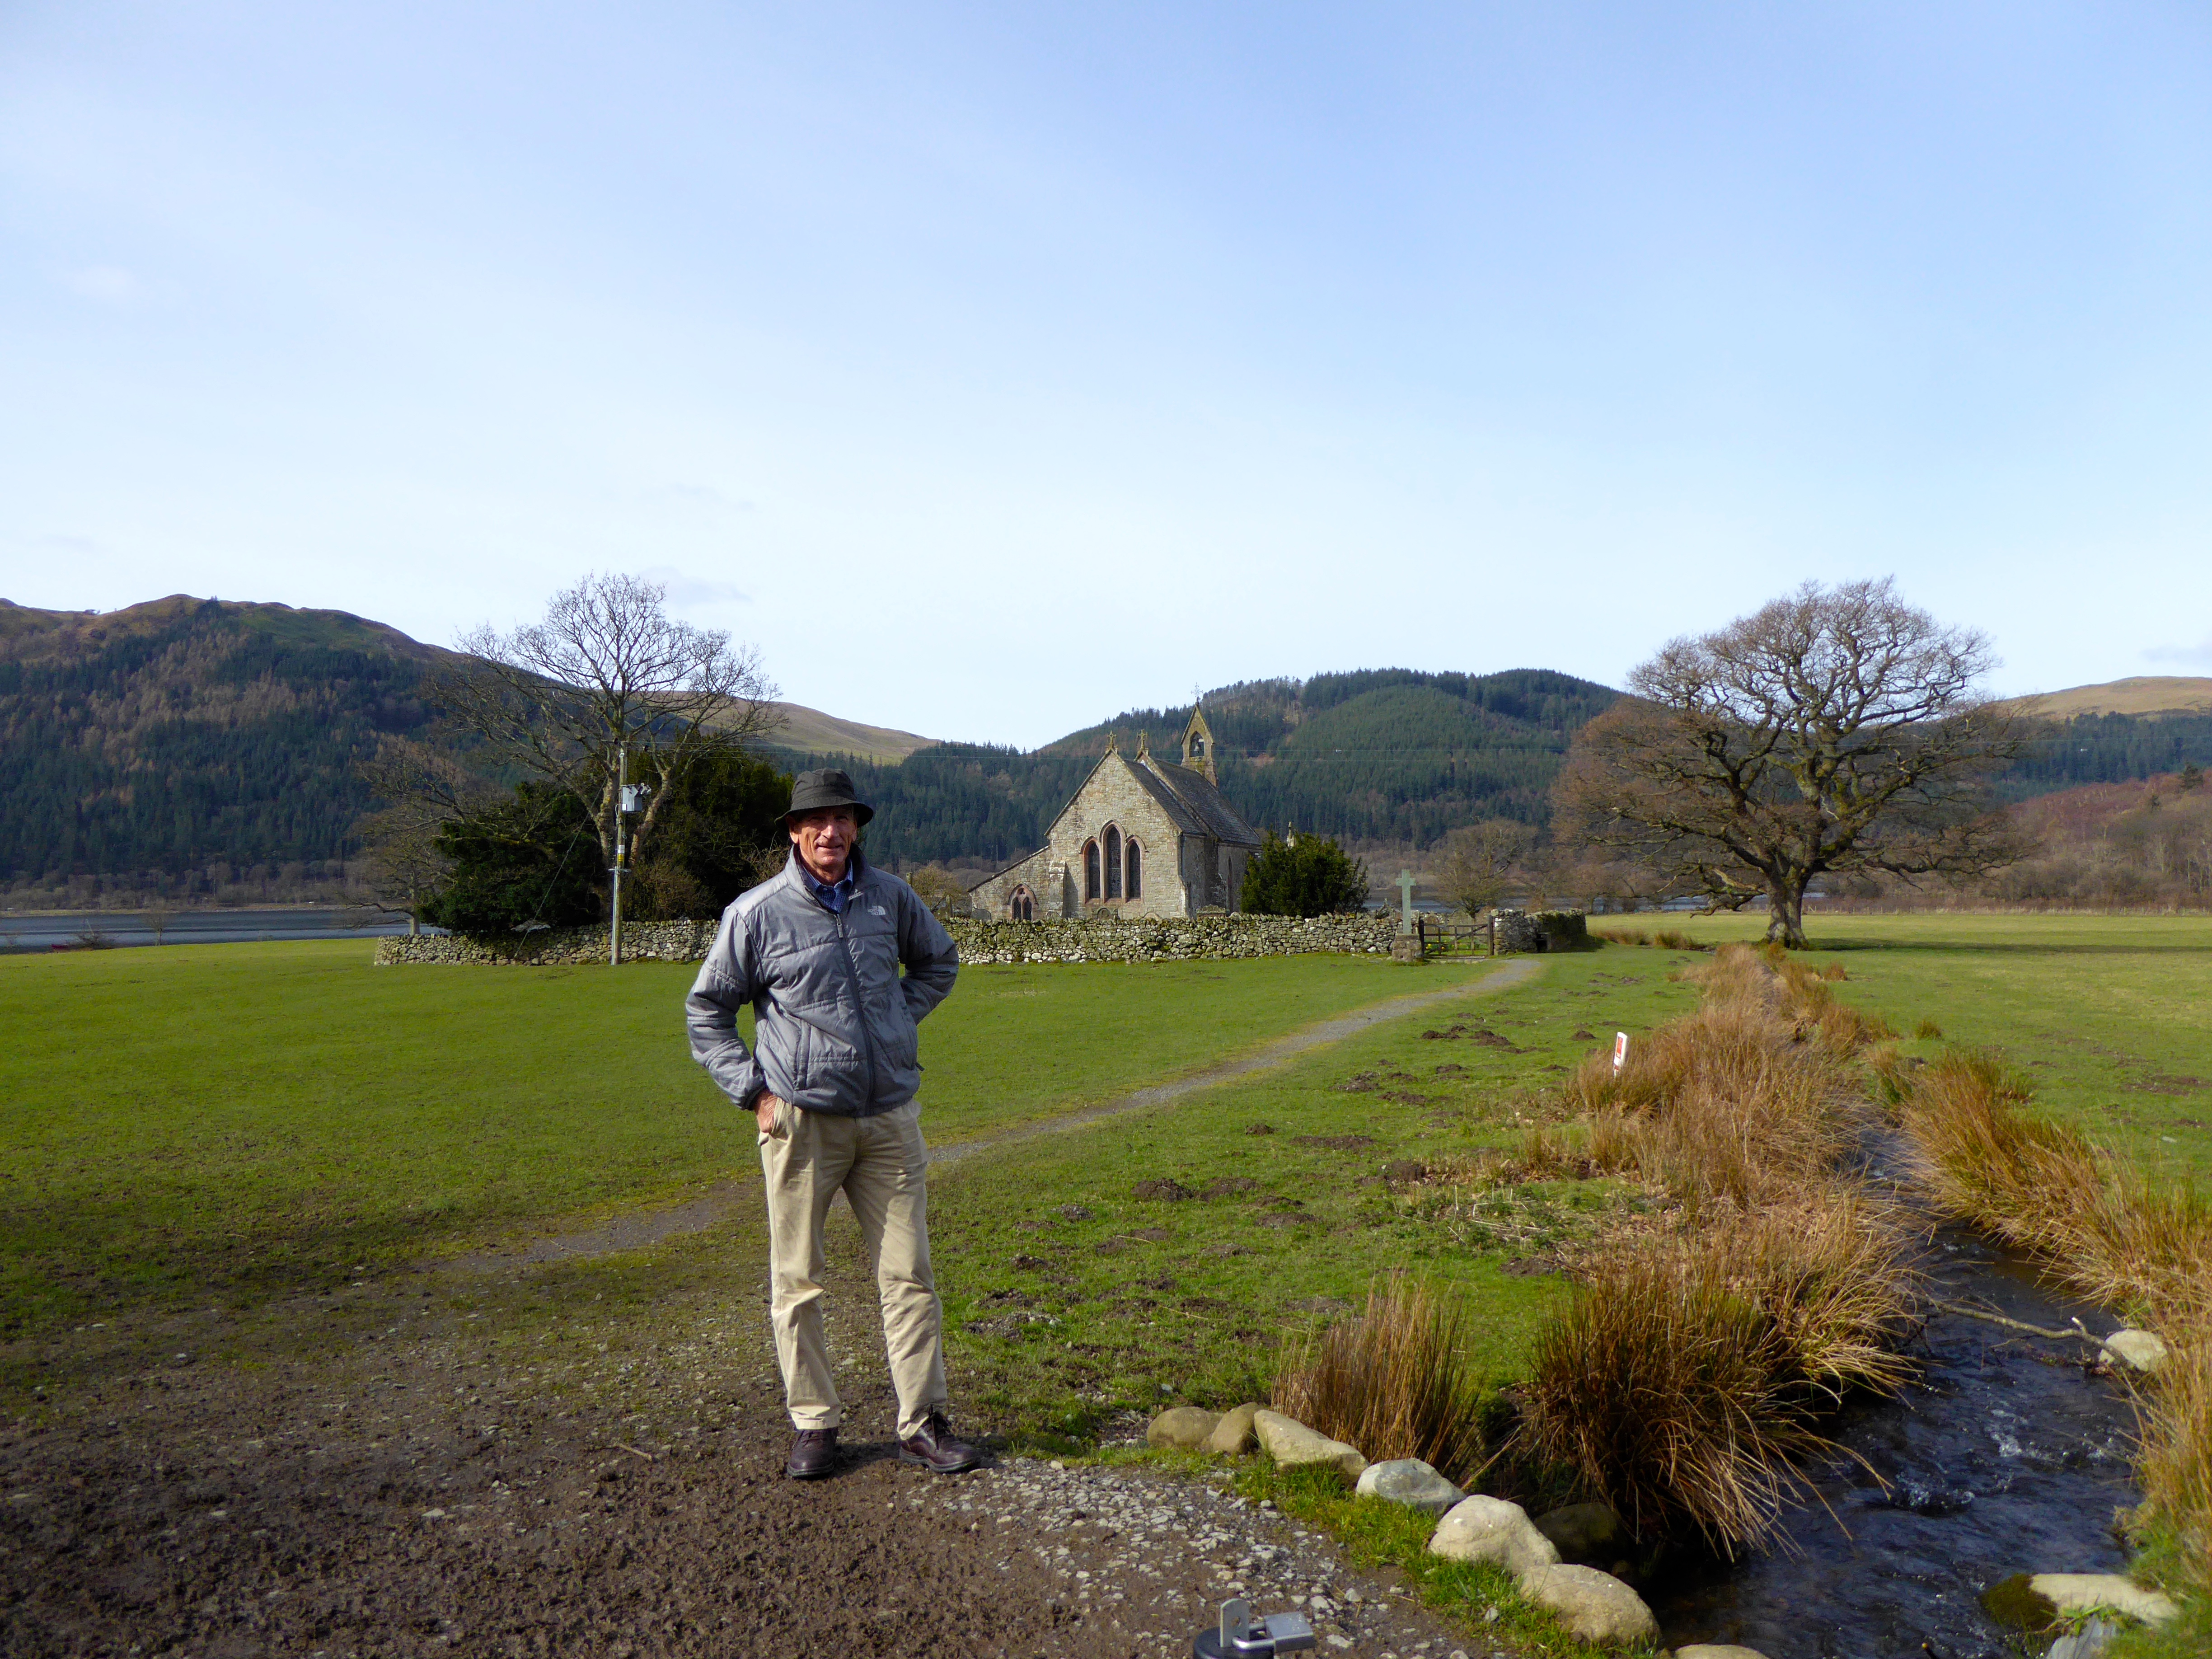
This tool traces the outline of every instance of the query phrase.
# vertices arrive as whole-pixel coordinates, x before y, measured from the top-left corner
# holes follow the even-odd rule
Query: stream
[[[1737,1643],[1775,1659],[2020,1659],[2021,1638],[1987,1618],[1978,1601],[1984,1589],[2019,1571],[2122,1571],[2129,1556],[2112,1532],[2113,1510],[2138,1502],[2130,1462],[2136,1425],[2127,1385],[2085,1373],[2090,1344],[2033,1338],[1966,1316],[1933,1314],[1923,1338],[1923,1375],[1899,1398],[1850,1405],[1829,1432],[1872,1468],[1847,1462],[1810,1473],[1829,1511],[1815,1501],[1786,1518],[1790,1550],[1737,1562],[1676,1562],[1651,1587],[1651,1603],[1670,1647],[1695,1642]],[[2112,1315],[2054,1294],[2039,1283],[2034,1265],[1961,1228],[1936,1231],[1922,1265],[1935,1300],[1987,1308],[2028,1325],[2062,1329],[2075,1316],[2100,1338],[2118,1326]]]

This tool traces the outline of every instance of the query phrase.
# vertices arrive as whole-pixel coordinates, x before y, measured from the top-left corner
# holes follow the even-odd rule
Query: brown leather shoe
[[[787,1464],[787,1477],[801,1480],[823,1478],[832,1473],[837,1462],[836,1428],[800,1431],[794,1440]]]
[[[940,1473],[953,1474],[975,1468],[984,1462],[984,1454],[979,1449],[954,1437],[943,1411],[932,1411],[922,1427],[913,1436],[900,1441],[900,1459],[902,1463],[916,1464]]]

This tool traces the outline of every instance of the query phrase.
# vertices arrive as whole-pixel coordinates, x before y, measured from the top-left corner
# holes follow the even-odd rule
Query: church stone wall
[[[1048,847],[1022,860],[969,890],[969,903],[976,914],[996,916],[1004,915],[1017,886],[1027,884],[1034,894],[1039,917],[1062,915],[1065,880],[1052,869],[1051,848]]]
[[[1167,918],[1184,915],[1184,899],[1178,879],[1180,830],[1132,772],[1134,763],[1103,765],[1054,825],[1049,850],[1054,860],[1065,862],[1073,876],[1077,915],[1093,903],[1126,915]],[[1085,902],[1082,897],[1082,848],[1085,841],[1101,836],[1109,822],[1118,827],[1125,838],[1134,836],[1142,849],[1143,892],[1138,900]],[[989,913],[1001,914],[1003,905]]]

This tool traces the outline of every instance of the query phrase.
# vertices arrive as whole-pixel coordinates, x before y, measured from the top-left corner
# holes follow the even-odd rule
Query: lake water
[[[0,952],[46,951],[75,945],[82,936],[94,932],[120,946],[326,939],[370,939],[408,932],[408,918],[350,908],[179,910],[169,918],[159,939],[143,912],[117,911],[0,915]]]

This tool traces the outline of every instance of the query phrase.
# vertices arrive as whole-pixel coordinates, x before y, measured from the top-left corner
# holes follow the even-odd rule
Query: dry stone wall
[[[1042,920],[1028,923],[957,919],[947,921],[963,963],[1136,962],[1238,958],[1323,952],[1388,955],[1395,934],[1395,920],[1387,915],[1349,915],[1307,919],[1237,915],[1189,918]],[[455,936],[389,936],[378,941],[378,964],[568,965],[605,962],[608,929],[600,926],[482,941]],[[696,961],[703,958],[719,925],[714,921],[624,925],[625,960]]]
[[[1588,944],[1587,919],[1583,911],[1550,910],[1530,912],[1506,908],[1495,911],[1496,949],[1500,954],[1579,949]]]
[[[1362,914],[1304,918],[1239,914],[1184,918],[1076,919],[1024,922],[958,919],[946,924],[958,945],[963,963],[1079,962],[1137,962],[1238,958],[1313,953],[1389,954],[1397,929],[1394,917]]]
[[[376,964],[573,965],[606,962],[609,929],[602,925],[479,939],[456,935],[386,936],[378,941]],[[649,923],[626,922],[623,928],[624,960],[696,961],[704,958],[719,927],[719,920]]]

